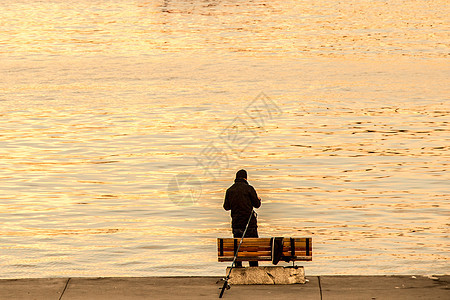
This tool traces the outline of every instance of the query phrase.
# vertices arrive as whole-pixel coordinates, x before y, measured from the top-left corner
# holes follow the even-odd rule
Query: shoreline
[[[0,279],[0,299],[106,299],[110,300],[119,299],[211,299],[218,298],[219,290],[222,286],[221,277],[215,276],[204,276],[176,277],[79,277],[8,279]],[[292,299],[406,299],[447,299],[450,294],[450,275],[378,275],[370,276],[348,275],[322,275],[318,276],[306,276],[307,284],[277,285],[232,285],[230,289],[225,291],[223,299],[268,299],[274,297]]]

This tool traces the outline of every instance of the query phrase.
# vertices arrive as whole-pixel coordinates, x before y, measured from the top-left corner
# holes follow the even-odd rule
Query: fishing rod
[[[230,285],[229,287],[228,281],[230,277],[231,272],[235,264],[237,258],[238,252],[245,236],[247,230],[250,222],[253,215],[257,216],[256,212],[252,209],[250,216],[245,229],[243,233],[242,237],[236,251],[233,259],[232,264],[227,276],[223,279],[221,280],[224,280],[224,283],[220,293],[219,298],[223,298],[222,297],[224,293],[225,289],[230,289]]]

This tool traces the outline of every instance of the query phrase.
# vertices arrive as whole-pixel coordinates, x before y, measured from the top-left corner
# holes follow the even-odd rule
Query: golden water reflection
[[[244,166],[249,172],[249,179],[264,200],[258,212],[261,236],[313,236],[315,259],[306,265],[308,274],[435,274],[448,272],[449,158],[449,96],[448,37],[445,27],[447,3],[408,1],[377,2],[360,0],[347,3],[336,1],[117,1],[72,1],[1,1],[3,35],[0,34],[0,249],[2,278],[76,276],[222,275],[225,265],[217,263],[215,237],[230,236],[229,215],[221,207],[225,189],[231,184],[235,171]],[[201,196],[192,207],[175,205],[169,182],[179,174],[194,174],[201,184]],[[243,113],[262,90],[276,103],[281,113],[261,125]],[[238,115],[251,131],[243,134],[255,138],[244,148],[231,148],[219,137]],[[202,168],[196,159],[209,163],[204,151],[212,142],[227,154],[227,164]]]

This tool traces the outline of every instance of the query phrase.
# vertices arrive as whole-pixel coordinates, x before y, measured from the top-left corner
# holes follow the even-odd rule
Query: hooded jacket
[[[227,189],[223,206],[226,211],[231,210],[232,226],[233,229],[245,229],[251,213],[253,209],[253,207],[258,208],[261,206],[261,202],[259,199],[255,190],[252,186],[248,184],[247,180],[241,178],[237,178],[232,186]],[[253,216],[249,224],[249,228],[257,228],[257,221],[255,216]]]

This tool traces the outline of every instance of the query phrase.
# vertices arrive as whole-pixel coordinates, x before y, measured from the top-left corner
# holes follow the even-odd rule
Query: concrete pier
[[[0,299],[38,299],[46,300],[103,299],[107,300],[130,299],[217,299],[222,282],[216,283],[219,277],[143,277],[141,278],[53,278],[0,280]],[[450,276],[409,276],[306,276],[307,282],[303,284],[279,285],[233,285],[230,289],[225,291],[224,299],[258,299],[300,299],[304,300],[311,299],[317,300],[334,299],[367,299],[371,300],[384,299],[450,299]]]
[[[305,284],[305,274],[303,266],[292,267],[272,266],[261,266],[259,267],[233,268],[230,275],[229,284],[234,285],[254,285],[258,284],[262,285],[287,284]],[[230,268],[228,267],[225,272],[228,274]]]

